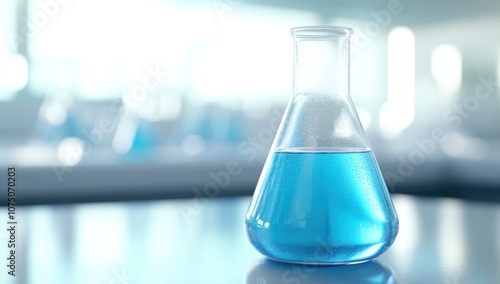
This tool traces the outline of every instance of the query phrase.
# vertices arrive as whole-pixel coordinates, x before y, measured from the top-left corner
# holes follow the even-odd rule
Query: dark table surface
[[[244,230],[244,216],[250,201],[249,197],[175,200],[117,203],[100,203],[65,205],[47,205],[16,207],[16,277],[8,275],[7,259],[9,255],[8,242],[10,237],[7,225],[7,207],[1,207],[3,225],[7,228],[0,231],[0,251],[3,261],[0,277],[0,283],[83,283],[88,284],[187,283],[426,283],[460,284],[465,283],[500,283],[500,204],[475,202],[444,198],[428,198],[403,195],[392,195],[400,220],[400,232],[393,246],[383,255],[374,261],[363,264],[344,266],[322,267],[281,264],[270,261],[255,251],[247,241]]]

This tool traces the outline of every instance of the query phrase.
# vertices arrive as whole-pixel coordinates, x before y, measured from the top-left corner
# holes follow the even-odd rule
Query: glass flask
[[[377,257],[389,248],[397,235],[399,222],[388,191],[349,94],[349,40],[353,30],[344,27],[312,26],[292,28],[291,32],[294,42],[294,61],[293,94],[279,128],[259,180],[245,219],[247,236],[252,245],[261,253],[273,260],[296,263],[327,264],[343,264],[363,262]]]

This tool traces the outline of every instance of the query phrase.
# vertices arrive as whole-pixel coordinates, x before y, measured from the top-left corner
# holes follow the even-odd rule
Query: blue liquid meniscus
[[[298,263],[337,264],[361,262],[375,258],[387,250],[393,242],[398,232],[398,218],[372,151],[356,152],[280,152],[276,151],[271,154],[265,167],[246,217],[246,230],[250,241],[257,250],[272,259]]]

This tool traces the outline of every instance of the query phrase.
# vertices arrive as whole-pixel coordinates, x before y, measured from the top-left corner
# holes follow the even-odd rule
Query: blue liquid
[[[273,259],[288,262],[330,264],[360,262],[374,258],[386,251],[393,242],[398,232],[398,219],[379,169],[373,154],[369,151],[348,153],[310,152],[274,152],[265,167],[246,217],[246,230],[251,243],[261,253]]]

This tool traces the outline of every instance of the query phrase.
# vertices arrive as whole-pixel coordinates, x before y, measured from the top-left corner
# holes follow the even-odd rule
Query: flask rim
[[[291,34],[294,38],[334,38],[349,37],[353,33],[352,28],[341,26],[317,25],[315,26],[301,26],[295,27],[290,30]]]

